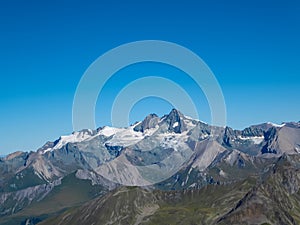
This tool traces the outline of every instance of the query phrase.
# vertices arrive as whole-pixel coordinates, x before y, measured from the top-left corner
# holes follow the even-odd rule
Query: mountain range
[[[150,114],[142,121],[125,128],[101,127],[95,130],[87,129],[75,132],[67,136],[62,136],[53,142],[49,142],[34,152],[16,152],[0,158],[0,224],[6,225],[15,224],[141,224],[294,224],[300,224],[300,122],[288,122],[280,124],[266,123],[251,126],[242,130],[235,130],[229,127],[213,126],[186,116],[174,108],[169,114],[159,118],[156,114]]]

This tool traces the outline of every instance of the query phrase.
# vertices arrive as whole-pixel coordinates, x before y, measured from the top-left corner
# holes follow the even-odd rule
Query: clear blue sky
[[[299,90],[300,84],[300,2],[295,0],[273,1],[192,1],[188,0],[182,1],[131,1],[112,0],[98,1],[36,1],[11,0],[0,2],[0,73],[1,77],[0,88],[0,155],[17,150],[35,150],[48,140],[55,140],[58,136],[72,133],[72,106],[73,96],[80,78],[89,65],[103,53],[121,44],[133,41],[148,39],[164,40],[177,43],[190,49],[199,55],[210,67],[221,85],[227,106],[228,125],[234,128],[243,128],[249,125],[269,121],[280,123],[284,121],[300,121]],[[121,80],[117,73],[109,82],[102,94],[106,97],[106,101],[97,103],[97,126],[109,125],[108,109],[115,95],[131,78]],[[141,120],[148,113],[155,112],[161,115],[168,112],[172,106],[162,100],[149,98],[137,103],[130,116],[131,121]],[[179,77],[176,81],[189,87],[190,94],[202,99],[203,105],[199,105],[202,120],[209,121],[209,112],[201,91],[193,88],[193,83]],[[152,68],[159,70],[159,64]],[[132,71],[139,68],[127,68]]]

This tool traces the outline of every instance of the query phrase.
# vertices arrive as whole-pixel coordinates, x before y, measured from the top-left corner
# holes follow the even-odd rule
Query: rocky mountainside
[[[298,155],[292,156],[284,155],[278,159],[262,180],[257,180],[252,177],[249,177],[243,181],[224,185],[208,185],[199,189],[192,189],[172,191],[149,190],[140,188],[119,188],[103,197],[100,197],[90,201],[78,208],[67,211],[58,217],[49,219],[41,223],[45,225],[54,225],[91,224],[99,225],[108,224],[159,224],[163,225],[174,224],[258,224],[299,224],[300,220],[300,205],[299,201],[300,195],[300,177],[299,168],[300,158]]]
[[[294,182],[298,177],[279,177],[279,173],[274,171],[274,165],[279,165],[279,160],[294,158],[291,168],[296,174],[299,164],[298,155],[300,151],[300,123],[291,122],[279,125],[268,123],[252,126],[243,130],[234,130],[229,127],[216,127],[185,116],[174,108],[169,114],[159,118],[156,114],[151,114],[142,121],[125,128],[102,127],[95,130],[82,130],[67,136],[62,136],[54,142],[48,142],[35,152],[17,152],[0,159],[0,224],[18,224],[30,221],[34,224],[63,211],[71,207],[77,207],[85,202],[95,198],[102,202],[114,193],[113,189],[117,192],[126,186],[142,186],[148,188],[144,189],[137,188],[132,190],[139,190],[142,196],[147,196],[155,202],[150,208],[154,210],[164,202],[160,195],[167,195],[171,191],[178,191],[183,197],[187,190],[206,190],[210,187],[228,188],[253,179],[261,185],[252,190],[252,194],[261,191],[271,191],[271,187],[266,186],[277,173],[276,179],[284,179],[287,183]],[[251,199],[246,198],[231,212],[223,213],[219,222],[236,220],[236,218],[246,218],[243,213],[250,214],[245,205],[250,205]],[[80,195],[80,188],[72,190],[73,196],[66,195],[65,190],[69,190],[72,186],[85,187],[86,194]],[[59,207],[50,208],[45,206],[54,198],[62,200]],[[135,209],[136,205],[131,207],[134,221],[140,209]],[[116,209],[116,213],[125,212],[122,207]],[[269,196],[270,204],[276,201]],[[230,202],[234,204],[241,200],[242,195],[240,199]],[[152,191],[158,189],[159,196]],[[277,187],[281,181],[274,181]],[[281,193],[290,193],[283,189]],[[69,196],[63,198],[58,196]],[[273,222],[269,219],[265,221]]]
[[[271,170],[267,173],[265,178],[257,185],[252,188],[228,213],[221,217],[218,221],[221,224],[231,224],[235,223],[244,224],[259,224],[263,222],[270,224],[300,224],[300,170],[300,159],[298,155],[288,156],[290,155],[283,155],[278,160]]]
[[[218,213],[225,214],[245,195],[249,189],[250,191],[251,180],[231,185],[222,186],[218,185],[208,185],[204,188],[172,191],[150,190],[137,187],[122,187],[117,189],[103,197],[100,197],[88,202],[80,207],[73,209],[67,211],[61,215],[55,218],[51,218],[42,222],[41,224],[51,225],[54,224],[95,224],[99,225],[110,224],[198,224],[211,224],[218,219]],[[241,186],[241,189],[237,189]]]

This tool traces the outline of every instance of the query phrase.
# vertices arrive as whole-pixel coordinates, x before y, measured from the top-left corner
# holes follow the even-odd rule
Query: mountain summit
[[[151,114],[147,116],[143,121],[138,123],[134,128],[134,131],[138,131],[143,132],[148,129],[154,128],[158,125],[159,121],[159,117],[155,114]]]
[[[187,129],[186,126],[186,125],[184,122],[185,117],[184,116],[181,112],[175,109],[172,109],[172,110],[168,115],[163,118],[163,122],[164,120],[168,125],[169,126],[168,129],[169,132],[181,133]]]

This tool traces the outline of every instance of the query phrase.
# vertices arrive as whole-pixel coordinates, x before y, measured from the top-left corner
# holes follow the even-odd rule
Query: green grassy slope
[[[22,223],[28,218],[38,221],[46,218],[50,215],[56,215],[57,213],[61,213],[68,208],[81,205],[85,202],[105,193],[106,191],[103,187],[97,186],[93,186],[90,181],[77,179],[74,173],[67,176],[62,180],[62,184],[56,187],[42,200],[38,202],[33,202],[30,206],[19,212],[10,216],[0,217],[0,225],[17,225]]]
[[[80,225],[91,224],[99,225],[108,224],[143,224],[151,225],[164,224],[208,224],[214,222],[219,216],[228,211],[235,205],[254,184],[254,180],[250,179],[242,182],[230,185],[210,185],[199,190],[173,191],[149,191],[139,188],[121,188],[103,197],[90,201],[77,209],[69,210],[58,217],[49,219],[39,224],[42,225],[56,225],[60,224],[69,225],[82,224]]]

